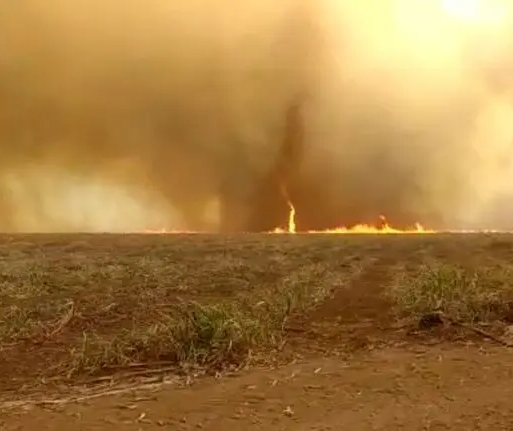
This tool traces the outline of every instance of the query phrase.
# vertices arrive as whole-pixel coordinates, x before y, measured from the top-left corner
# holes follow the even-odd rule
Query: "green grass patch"
[[[158,322],[149,326],[122,331],[113,337],[107,337],[92,333],[84,333],[81,345],[72,349],[70,357],[63,366],[66,367],[68,376],[83,374],[97,374],[103,370],[143,363],[164,362],[178,365],[191,364],[219,369],[228,366],[238,366],[247,362],[253,352],[263,347],[278,346],[282,343],[287,319],[296,313],[304,312],[329,296],[337,285],[318,283],[318,273],[309,265],[304,273],[295,274],[285,279],[275,289],[268,289],[250,296],[244,295],[237,299],[221,303],[202,303],[194,301],[181,301],[165,311],[159,311]]]
[[[463,266],[448,264],[435,263],[422,266],[416,270],[400,274],[396,279],[391,294],[399,309],[400,313],[417,318],[433,313],[440,312],[456,320],[464,322],[470,322],[500,320],[506,317],[512,310],[511,302],[513,290],[511,286],[512,276],[512,271],[508,267],[467,268]]]

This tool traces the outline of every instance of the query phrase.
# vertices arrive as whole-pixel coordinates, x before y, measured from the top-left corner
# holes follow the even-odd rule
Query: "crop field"
[[[355,235],[319,234],[254,234],[227,236],[190,234],[42,235],[2,235],[0,241],[0,430],[111,430],[201,429],[206,430],[379,430],[513,429],[513,359],[513,234]]]

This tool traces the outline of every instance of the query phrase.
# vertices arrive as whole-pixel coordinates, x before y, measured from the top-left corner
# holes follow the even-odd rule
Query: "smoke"
[[[382,1],[380,8],[373,1],[326,3],[331,10],[326,26],[332,30],[318,81],[320,85],[312,115],[309,141],[313,142],[305,156],[307,177],[324,171],[322,192],[325,202],[335,202],[336,213],[350,215],[348,222],[373,221],[379,211],[400,224],[413,223],[415,219],[437,227],[473,227],[491,224],[505,228],[510,214],[496,199],[499,193],[512,197],[513,109],[510,52],[513,33],[512,25],[460,20],[445,13],[439,2],[409,1]],[[475,2],[458,2],[462,7]]]
[[[370,0],[244,0],[227,4],[211,1],[137,0],[6,0],[0,7],[0,231],[26,231],[170,229],[195,230],[266,230],[286,221],[284,189],[297,206],[299,228],[323,228],[345,223],[372,222],[382,213],[401,226],[417,221],[439,227],[473,227],[489,224],[506,228],[513,208],[503,205],[513,193],[509,179],[513,171],[512,61],[507,56],[513,42],[513,26],[462,21],[443,13],[437,2],[390,0],[377,3]]]

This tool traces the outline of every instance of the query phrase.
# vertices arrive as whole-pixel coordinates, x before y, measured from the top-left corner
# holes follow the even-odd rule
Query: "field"
[[[490,430],[513,429],[512,383],[513,363],[513,234],[374,235],[250,235],[227,237],[196,235],[75,235],[2,235],[0,243],[0,430],[122,430],[191,429],[272,430]]]

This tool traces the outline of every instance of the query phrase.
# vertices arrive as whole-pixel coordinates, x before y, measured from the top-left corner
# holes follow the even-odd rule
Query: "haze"
[[[435,228],[513,228],[513,56],[513,27],[509,3],[407,0],[242,0],[235,2],[157,0],[4,0],[0,7],[0,231],[125,231],[151,229],[223,231],[267,230],[287,222],[287,197],[296,203],[299,230],[375,221],[383,213],[393,224],[408,225],[416,221]]]

